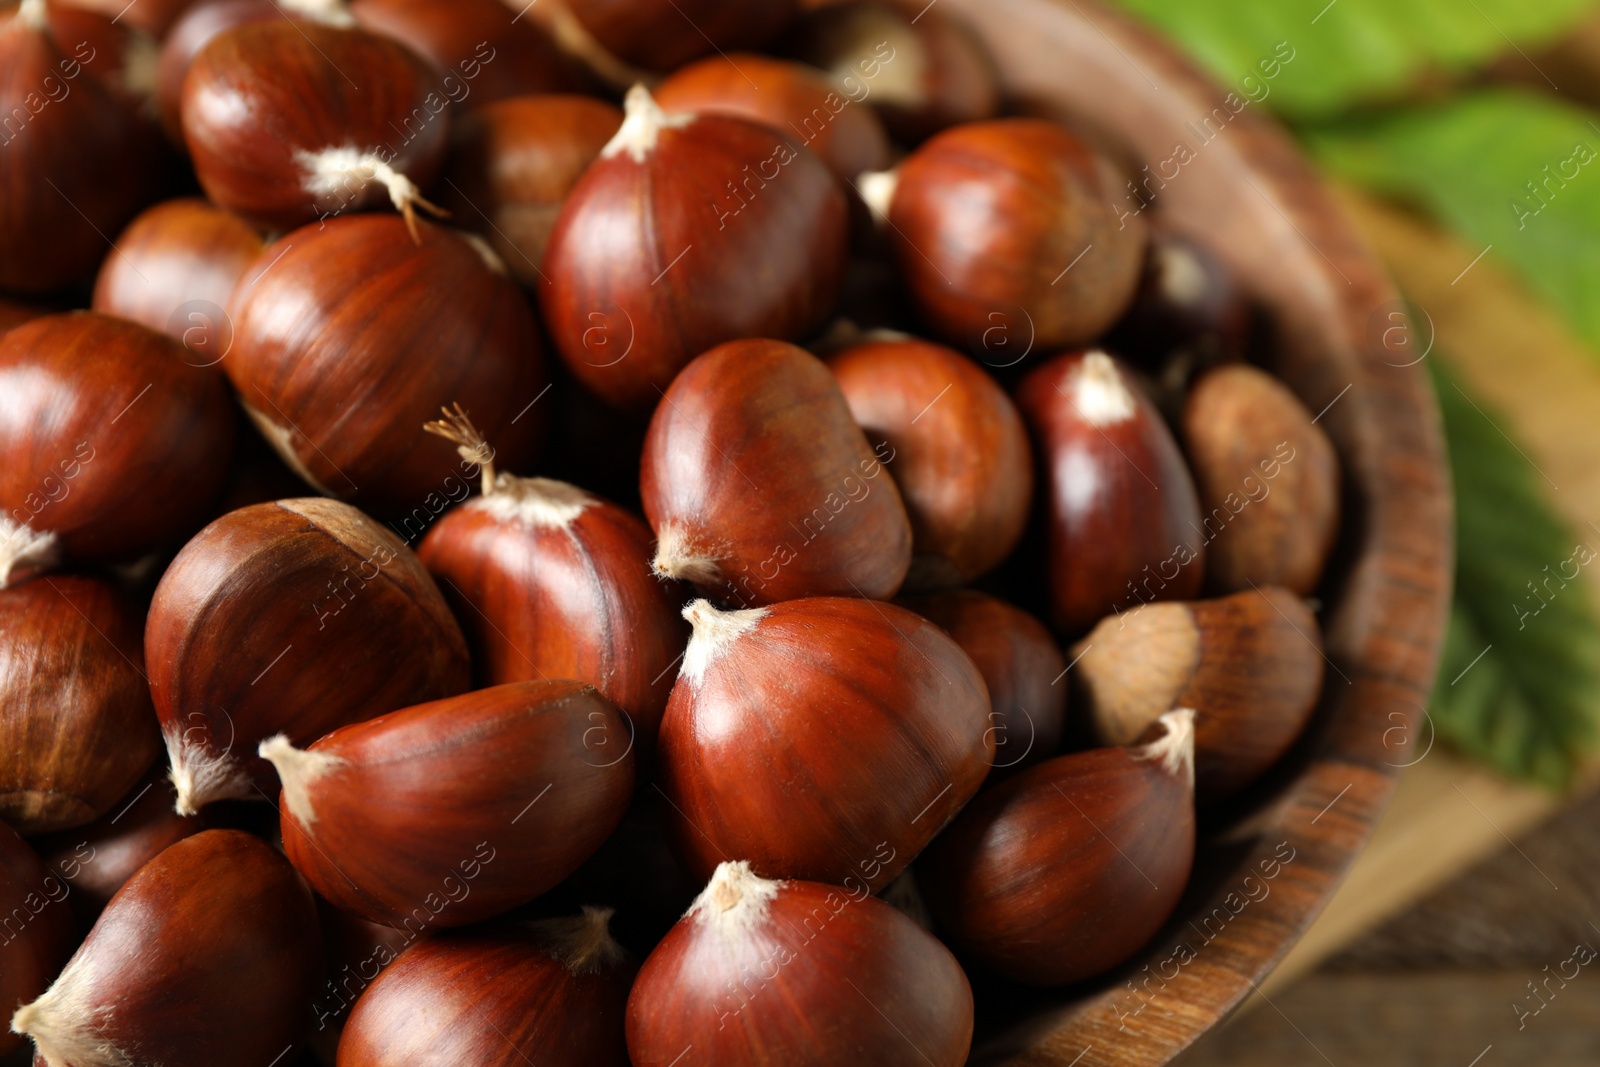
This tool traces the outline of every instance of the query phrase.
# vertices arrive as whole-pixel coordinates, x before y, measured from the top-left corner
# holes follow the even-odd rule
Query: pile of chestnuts
[[[974,999],[1092,979],[1122,964],[1169,921],[1185,888],[1208,806],[1240,802],[1301,736],[1323,688],[1317,601],[1340,526],[1341,471],[1328,437],[1271,367],[1272,323],[1222,262],[1151,201],[1132,211],[1119,156],[1067,124],[1009,114],[979,37],[939,7],[895,0],[540,0],[15,0],[0,4],[0,1016],[0,1063],[58,1067],[960,1065],[974,1046]]]

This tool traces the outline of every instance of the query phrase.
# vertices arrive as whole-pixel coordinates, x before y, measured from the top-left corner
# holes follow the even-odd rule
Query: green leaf
[[[1486,90],[1436,105],[1406,109],[1304,130],[1305,139],[1321,162],[1348,179],[1417,204],[1516,267],[1532,286],[1560,308],[1586,340],[1600,348],[1600,209],[1600,122],[1587,111],[1554,99],[1516,91]]]
[[[1507,774],[1560,788],[1568,784],[1579,763],[1594,747],[1600,722],[1600,626],[1585,583],[1594,579],[1583,571],[1600,564],[1600,533],[1570,530],[1548,507],[1542,478],[1501,430],[1506,421],[1464,390],[1432,359],[1455,485],[1457,520],[1456,593],[1444,656],[1430,712],[1437,735]]]
[[[1553,39],[1596,7],[1596,0],[1333,0],[1121,0],[1121,4],[1161,28],[1199,57],[1225,84],[1238,85],[1247,75],[1261,80],[1260,60],[1270,59],[1281,42],[1295,55],[1267,85],[1271,107],[1294,117],[1328,116],[1355,104],[1397,94],[1428,73],[1469,71],[1516,45],[1526,50]]]

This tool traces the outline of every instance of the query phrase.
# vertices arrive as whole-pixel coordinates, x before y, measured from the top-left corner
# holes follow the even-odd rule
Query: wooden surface
[[[1343,558],[1324,592],[1330,685],[1313,731],[1290,764],[1205,835],[1189,895],[1168,930],[1126,968],[1087,989],[1043,995],[978,984],[991,1039],[975,1053],[975,1062],[1088,1067],[1166,1063],[1251,993],[1325,903],[1388,800],[1398,769],[1414,752],[1415,723],[1432,682],[1451,572],[1450,518],[1436,411],[1423,375],[1371,341],[1396,298],[1393,289],[1332,198],[1281,131],[1249,107],[1226,124],[1159,194],[1159,209],[1228,260],[1272,310],[1281,359],[1274,368],[1320,416],[1345,464],[1349,494]],[[1123,18],[1079,0],[947,0],[986,38],[1023,109],[1062,116],[1100,135],[1137,164],[1169,158],[1176,142],[1197,140],[1190,126],[1221,105],[1225,94],[1169,49]],[[1236,913],[1209,939],[1189,923],[1213,912],[1275,853],[1295,857],[1277,871],[1269,893]],[[1125,983],[1174,958],[1177,943],[1197,943],[1193,956],[1139,998]]]

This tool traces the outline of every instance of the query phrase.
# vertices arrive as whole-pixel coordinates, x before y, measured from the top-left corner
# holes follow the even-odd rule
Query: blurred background
[[[1384,343],[1406,345],[1436,385],[1451,453],[1458,511],[1456,593],[1448,644],[1424,731],[1426,754],[1406,770],[1394,805],[1332,905],[1246,1009],[1181,1060],[1188,1067],[1228,1064],[1594,1065],[1600,1057],[1600,769],[1596,766],[1600,641],[1595,612],[1600,536],[1600,3],[1595,0],[1118,0],[1187,49],[1226,84],[1236,85],[1286,41],[1293,54],[1261,98],[1339,187],[1344,203],[1413,306]]]

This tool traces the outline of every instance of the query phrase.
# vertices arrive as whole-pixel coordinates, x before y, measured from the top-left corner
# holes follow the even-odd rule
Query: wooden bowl
[[[1347,517],[1340,556],[1323,592],[1328,682],[1314,726],[1283,767],[1236,804],[1204,821],[1193,882],[1173,921],[1131,963],[1094,983],[1065,990],[1033,992],[975,975],[981,1022],[973,1063],[1094,1067],[1165,1064],[1235,1008],[1261,981],[1327,902],[1389,799],[1399,770],[1423,755],[1430,738],[1417,736],[1447,618],[1453,553],[1451,509],[1438,411],[1426,375],[1405,347],[1384,344],[1400,305],[1390,281],[1289,136],[1239,87],[1223,88],[1144,26],[1088,0],[943,0],[941,11],[963,18],[991,47],[1015,108],[1065,119],[1133,162],[1173,175],[1157,193],[1156,210],[1227,261],[1270,311],[1276,340],[1272,367],[1319,417],[1339,451],[1345,472]],[[1170,161],[1181,143],[1195,157],[1177,168]]]

